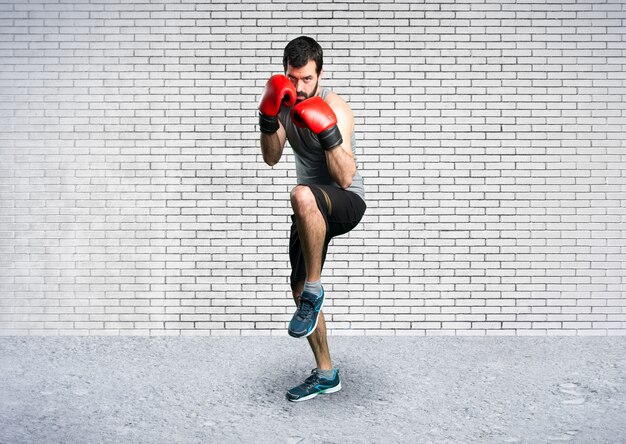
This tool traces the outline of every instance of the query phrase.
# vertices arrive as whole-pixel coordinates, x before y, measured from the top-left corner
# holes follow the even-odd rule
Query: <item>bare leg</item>
[[[313,333],[307,336],[308,341],[315,357],[317,368],[321,370],[329,370],[333,368],[327,341],[325,320],[324,318],[323,311],[320,311],[317,326]],[[302,291],[304,286],[304,282],[299,282],[294,286],[293,297],[297,305],[299,305],[299,296]]]
[[[291,203],[296,219],[296,223],[304,257],[307,275],[306,279],[310,282],[319,280],[321,276],[322,256],[326,232],[326,228],[325,221],[318,207],[314,196],[310,188],[303,186],[296,186],[291,193]]]

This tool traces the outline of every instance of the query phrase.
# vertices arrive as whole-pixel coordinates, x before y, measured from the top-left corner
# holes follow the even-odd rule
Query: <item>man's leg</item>
[[[317,326],[315,331],[307,337],[309,343],[312,349],[317,364],[317,368],[321,370],[329,370],[333,368],[328,346],[327,342],[326,329],[323,311],[320,311]],[[299,304],[299,296],[302,291],[304,286],[304,281],[294,284],[293,295],[294,300],[297,307]]]
[[[305,186],[296,186],[291,193],[291,204],[293,209],[306,267],[306,278],[309,282],[318,281],[321,277],[322,257],[326,233],[326,222],[317,205],[315,197],[309,187]]]

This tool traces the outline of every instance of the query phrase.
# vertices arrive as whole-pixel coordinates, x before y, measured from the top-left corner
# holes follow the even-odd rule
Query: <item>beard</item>
[[[318,87],[318,85],[319,81],[317,81],[313,90],[312,93],[308,94],[308,95],[302,91],[298,91],[297,94],[296,104],[301,102],[307,99],[312,97],[316,94]]]

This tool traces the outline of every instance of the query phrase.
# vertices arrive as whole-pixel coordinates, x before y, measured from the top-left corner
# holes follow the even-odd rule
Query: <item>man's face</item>
[[[318,87],[318,82],[323,73],[323,69],[320,73],[320,77],[316,74],[316,62],[310,59],[307,64],[298,68],[293,67],[290,65],[287,66],[286,76],[291,80],[295,87],[297,92],[297,97],[296,104],[317,94]]]

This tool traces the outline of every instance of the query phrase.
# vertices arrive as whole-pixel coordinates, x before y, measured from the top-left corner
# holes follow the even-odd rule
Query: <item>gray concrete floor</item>
[[[305,380],[315,365],[307,340],[283,337],[0,337],[0,442],[7,443],[352,443],[404,442],[411,443],[553,443],[626,443],[626,337],[346,337],[328,337],[334,364],[341,371],[343,390],[294,404],[285,400],[285,391]]]

